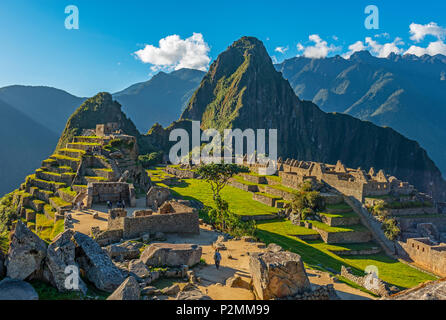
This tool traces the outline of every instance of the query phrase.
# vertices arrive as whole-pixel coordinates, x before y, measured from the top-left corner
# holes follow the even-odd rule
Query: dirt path
[[[195,268],[196,275],[202,280],[199,286],[200,290],[205,294],[216,300],[251,300],[256,299],[250,290],[239,288],[232,288],[225,285],[227,279],[237,274],[245,281],[250,282],[249,263],[249,253],[264,251],[261,243],[251,243],[240,240],[231,240],[224,242],[227,250],[221,250],[222,260],[221,265],[219,270],[216,269],[213,259],[214,250],[212,244],[217,238],[219,234],[202,226],[200,235],[192,236],[170,235],[167,241],[177,243],[193,243],[201,245],[203,249],[203,253],[202,257],[208,265]],[[352,288],[344,283],[334,281],[328,273],[316,270],[306,270],[310,281],[313,286],[332,284],[341,299],[350,300],[358,300],[373,299],[373,297],[357,289]]]
[[[107,229],[107,224],[108,215],[109,214],[93,210],[85,210],[81,211],[73,210],[69,212],[72,216],[74,226],[74,230],[85,234],[90,236],[91,227],[97,226],[102,230]],[[99,214],[99,219],[94,219],[93,216],[94,212]]]

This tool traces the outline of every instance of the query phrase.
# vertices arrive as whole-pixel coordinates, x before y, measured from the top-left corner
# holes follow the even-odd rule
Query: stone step
[[[86,151],[88,150],[92,151],[96,148],[102,148],[102,145],[98,143],[94,143],[78,142],[71,142],[73,143],[68,143],[66,147],[68,148],[66,149],[73,149],[82,151]]]
[[[65,173],[73,173],[73,169],[71,167],[65,166],[60,166],[62,167],[56,166],[50,166],[45,168],[44,172],[45,171],[56,173],[60,173],[58,174]]]
[[[70,149],[66,148],[58,151],[59,154],[67,157],[79,159],[85,154],[85,151],[76,149]]]
[[[49,198],[54,196],[54,192],[37,188],[38,187],[32,187],[30,191],[30,192],[33,196],[34,197],[40,200],[48,203],[49,202]]]
[[[62,166],[67,166],[72,168],[73,172],[76,172],[80,164],[80,159],[73,158],[57,154],[58,155],[53,155],[49,158],[55,160],[56,160],[59,167]]]
[[[57,189],[66,187],[67,185],[64,183],[60,183],[49,181],[43,180],[36,178],[30,178],[29,181],[30,186],[32,186],[36,187],[40,189],[46,190],[54,192],[58,190]]]
[[[56,182],[60,183],[64,183],[68,185],[71,184],[72,181],[75,175],[73,172],[59,174],[59,173],[44,171],[40,169],[36,171],[36,178],[39,179],[43,180]]]
[[[93,144],[91,143],[101,144],[103,143],[103,139],[99,137],[78,136],[77,136],[73,138],[73,143],[88,143]]]
[[[88,168],[85,175],[88,176],[98,177],[102,177],[108,180],[112,180],[113,179],[115,175],[113,171],[113,170],[105,168]]]
[[[344,216],[340,215],[341,216],[325,215],[322,212],[320,215],[323,223],[324,223],[332,227],[352,226],[355,225],[360,224],[360,219],[358,215],[353,212],[349,213],[349,214]]]

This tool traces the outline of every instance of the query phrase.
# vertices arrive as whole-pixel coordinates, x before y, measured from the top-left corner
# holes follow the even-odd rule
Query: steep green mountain
[[[147,82],[140,83],[133,85],[126,89],[113,95],[114,98],[123,105],[123,110],[135,124],[140,132],[147,132],[151,124],[157,122],[164,126],[168,125],[173,121],[178,119],[191,96],[198,86],[205,73],[199,70],[185,69],[182,69],[169,73],[160,72]]]
[[[51,131],[58,135],[62,132],[65,122],[78,106],[80,106],[85,99],[74,96],[62,90],[50,87],[36,86],[25,86],[15,85],[6,87],[0,88],[0,99]]]
[[[329,114],[322,111],[312,102],[299,100],[290,85],[275,68],[261,41],[251,37],[244,37],[233,44],[214,61],[181,117],[182,120],[202,120],[202,128],[276,129],[278,130],[278,156],[332,163],[340,160],[350,167],[379,168],[413,184],[420,190],[431,193],[438,198],[445,198],[446,183],[442,178],[439,170],[418,143],[408,139],[392,129],[379,127],[369,122],[365,122],[344,114]]]
[[[57,140],[57,135],[21,112],[0,100],[0,136],[2,139],[2,147],[0,151],[0,196],[17,188],[27,175],[40,165],[41,161],[51,153]]]
[[[322,59],[311,59],[303,57],[299,57],[287,60],[275,66],[290,83],[295,92],[300,98],[312,101],[326,112],[342,112],[363,120],[367,120],[381,126],[389,126],[406,136],[419,142],[432,158],[444,174],[446,173],[446,127],[444,123],[446,115],[446,57],[441,55],[433,56],[426,55],[421,57],[410,55],[403,56],[392,54],[385,58],[373,57],[367,50],[353,54],[348,60],[339,56]]]
[[[83,129],[94,129],[97,124],[103,124],[111,122],[116,122],[125,133],[139,138],[140,134],[133,123],[121,110],[121,106],[118,102],[114,101],[111,94],[102,92],[86,100],[69,118],[57,145],[57,149],[64,148],[67,143],[71,142],[74,137],[82,135]]]

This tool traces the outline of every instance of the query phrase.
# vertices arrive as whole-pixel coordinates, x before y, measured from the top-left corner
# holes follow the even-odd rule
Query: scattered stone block
[[[128,271],[138,278],[141,279],[149,278],[151,275],[151,273],[148,267],[140,260],[131,260],[129,264]]]
[[[153,243],[145,249],[140,258],[147,266],[156,266],[154,267],[168,266],[172,267],[186,265],[190,267],[195,265],[195,264],[199,263],[202,253],[202,249],[200,246],[191,244],[180,244],[158,243]]]
[[[109,300],[140,300],[140,296],[141,296],[139,285],[135,278],[131,276],[130,276],[112,293],[113,294],[106,299]]]

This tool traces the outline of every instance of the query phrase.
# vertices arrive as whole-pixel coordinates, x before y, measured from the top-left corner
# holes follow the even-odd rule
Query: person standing
[[[217,271],[219,269],[221,260],[222,260],[222,257],[219,251],[219,249],[215,249],[214,258],[215,263]]]

